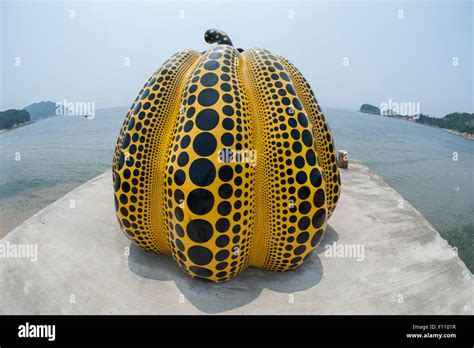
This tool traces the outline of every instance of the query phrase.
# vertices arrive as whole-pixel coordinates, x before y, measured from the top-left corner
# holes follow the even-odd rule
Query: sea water
[[[326,107],[324,111],[329,121],[337,149],[347,150],[351,159],[358,159],[381,177],[424,215],[450,244],[458,248],[460,257],[474,271],[474,228],[473,185],[474,142],[442,130],[387,117],[365,114],[355,111]],[[116,139],[127,108],[117,108],[98,110],[94,119],[74,116],[59,116],[41,121],[0,134],[0,235],[7,232],[75,187],[110,168]]]

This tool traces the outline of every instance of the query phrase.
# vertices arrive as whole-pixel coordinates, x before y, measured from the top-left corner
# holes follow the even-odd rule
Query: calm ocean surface
[[[329,120],[337,148],[348,150],[350,159],[358,159],[381,177],[424,215],[450,244],[459,247],[459,254],[471,270],[474,270],[474,215],[473,190],[474,142],[441,130],[394,119],[335,108],[325,108],[325,114]],[[35,213],[77,186],[110,168],[115,141],[127,107],[98,110],[95,119],[91,120],[81,117],[55,117],[0,134],[0,235],[10,230]],[[458,161],[453,161],[453,153],[457,153]]]

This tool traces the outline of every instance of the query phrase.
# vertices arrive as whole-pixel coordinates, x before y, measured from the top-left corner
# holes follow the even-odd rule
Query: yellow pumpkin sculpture
[[[220,30],[207,30],[205,40],[209,43],[218,43],[204,53],[188,50],[177,53],[168,60],[149,79],[130,108],[119,134],[113,164],[116,213],[123,232],[136,244],[146,250],[171,255],[183,270],[194,278],[216,282],[227,281],[251,266],[274,271],[285,271],[299,267],[322,239],[328,218],[334,209],[340,193],[340,181],[332,138],[327,122],[307,81],[289,61],[264,49],[255,48],[244,51],[234,48],[228,36]]]

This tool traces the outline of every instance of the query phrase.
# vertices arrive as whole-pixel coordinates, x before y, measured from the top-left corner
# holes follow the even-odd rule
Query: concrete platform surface
[[[0,241],[10,252],[9,257],[0,257],[0,314],[188,314],[211,313],[248,314],[473,314],[473,286],[472,275],[450,246],[417,210],[402,200],[401,196],[360,163],[350,162],[350,170],[342,170],[343,193],[322,244],[300,269],[285,273],[274,273],[251,268],[232,281],[218,285],[199,282],[188,277],[169,257],[151,254],[134,247],[121,233],[114,214],[111,172],[106,172],[72,191],[19,226]],[[14,249],[20,245],[38,248],[37,259],[12,257]]]

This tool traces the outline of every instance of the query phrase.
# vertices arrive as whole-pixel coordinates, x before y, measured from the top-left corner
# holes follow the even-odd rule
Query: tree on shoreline
[[[15,125],[19,125],[24,124],[30,122],[30,114],[25,110],[10,109],[0,113],[0,129],[10,129],[14,127]]]
[[[385,114],[382,116],[392,117],[407,120],[414,121],[418,123],[437,127],[456,131],[464,133],[474,134],[474,113],[465,113],[455,112],[446,115],[441,118],[432,117],[426,114],[421,114],[413,116]],[[360,109],[361,112],[371,114],[382,115],[378,107],[368,104],[363,104]]]
[[[458,131],[464,133],[474,134],[474,114],[466,113],[451,113],[441,118],[436,118],[421,114],[416,121],[417,123],[424,124],[447,129]]]

